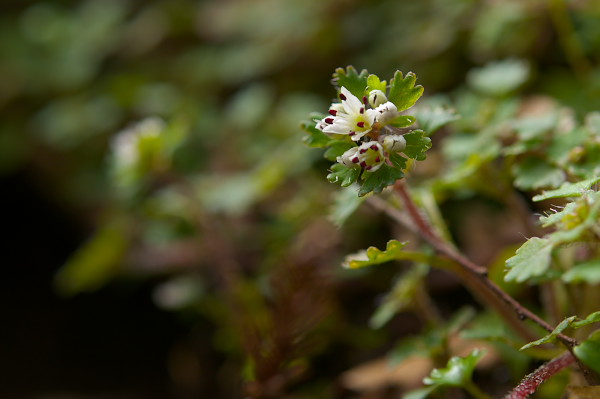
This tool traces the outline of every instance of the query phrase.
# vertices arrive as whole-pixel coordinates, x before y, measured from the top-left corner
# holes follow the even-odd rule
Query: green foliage
[[[391,240],[386,244],[386,248],[383,252],[375,247],[370,247],[366,250],[353,255],[349,255],[343,262],[343,267],[351,269],[356,269],[388,262],[392,260],[402,259],[405,255],[403,248],[408,244],[405,242],[400,242],[395,240]]]
[[[470,382],[477,363],[485,356],[485,351],[477,349],[475,349],[467,356],[462,358],[457,356],[453,357],[449,360],[446,368],[440,369],[434,369],[429,376],[424,379],[425,384],[437,387],[446,386],[451,386],[460,387],[464,386]]]
[[[538,340],[529,343],[523,346],[520,350],[525,350],[535,346],[538,346],[547,343],[557,342],[558,335],[563,333],[567,328],[572,328],[577,329],[600,321],[600,310],[589,315],[584,319],[578,321],[576,316],[572,316],[565,319],[560,323],[557,326],[551,333]]]
[[[398,180],[404,177],[403,171],[385,164],[375,172],[367,172],[363,173],[364,180],[358,194],[359,196],[363,196],[371,192],[376,193],[380,193],[385,187],[393,185]]]
[[[469,82],[474,89],[484,94],[496,96],[503,96],[515,90],[524,84],[529,79],[529,67],[525,61],[514,59],[507,60],[491,63],[482,68],[470,71],[468,78]]]
[[[536,237],[530,239],[522,246],[518,249],[515,256],[507,260],[506,264],[508,271],[505,277],[505,281],[512,281],[523,282],[533,277],[541,276],[547,271],[550,266],[551,260],[551,256],[554,245],[549,239],[544,239]]]
[[[597,353],[600,353],[600,332],[596,331],[596,332],[589,337],[589,338],[573,349],[574,354],[582,361],[596,372],[600,373],[600,358]]]
[[[415,86],[416,80],[416,75],[410,71],[404,78],[403,73],[397,70],[390,82],[390,89],[388,99],[397,106],[399,112],[411,108],[422,95],[425,88],[419,85]]]
[[[347,187],[351,185],[356,182],[359,177],[361,170],[357,168],[349,168],[341,164],[334,164],[331,168],[331,172],[327,176],[328,180],[333,183],[339,183],[343,187]]]
[[[360,206],[364,201],[366,197],[360,197],[356,195],[358,189],[358,185],[352,185],[341,190],[336,194],[334,202],[330,210],[329,216],[329,220],[333,222],[339,229],[345,222]]]
[[[412,158],[416,160],[423,160],[427,157],[425,153],[431,146],[431,139],[427,137],[424,131],[420,130],[416,130],[403,136],[406,141],[406,148],[404,152],[407,157]]]
[[[369,75],[368,71],[364,68],[359,74],[353,66],[349,66],[345,69],[341,68],[337,68],[334,73],[332,82],[340,88],[345,87],[354,95],[360,99],[365,95],[365,91],[368,85],[368,78],[375,75]],[[371,78],[371,82],[375,82],[374,78]]]
[[[541,201],[554,198],[578,197],[584,194],[586,190],[588,190],[595,184],[600,181],[600,177],[596,177],[574,183],[567,182],[561,185],[558,189],[554,190],[546,191],[542,194],[534,196],[533,199],[535,201]]]
[[[430,135],[448,124],[460,118],[460,116],[456,114],[456,111],[452,109],[440,106],[435,107],[427,106],[422,107],[418,107],[415,113],[415,116],[418,121],[420,127],[429,135]]]

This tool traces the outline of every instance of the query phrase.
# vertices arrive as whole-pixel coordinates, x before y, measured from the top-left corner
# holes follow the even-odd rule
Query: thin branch
[[[393,187],[402,200],[408,214],[413,223],[418,227],[419,234],[431,245],[439,252],[447,256],[459,264],[465,272],[463,276],[470,284],[474,288],[481,292],[476,286],[484,287],[483,295],[489,300],[493,296],[496,300],[491,300],[491,304],[504,315],[507,315],[497,304],[497,299],[512,308],[516,317],[520,320],[530,319],[548,332],[552,332],[554,328],[538,316],[526,308],[513,298],[487,277],[487,269],[474,263],[451,246],[438,235],[422,214],[412,199],[403,180],[399,180]],[[577,344],[577,341],[570,337],[561,334],[557,337],[570,349]],[[511,324],[516,327],[514,323],[514,317],[511,317]],[[466,275],[473,277],[476,283]],[[520,327],[518,330],[524,335],[523,331]],[[528,333],[526,339],[530,339],[530,333]]]
[[[565,352],[565,353],[549,361],[524,378],[510,393],[506,395],[504,399],[525,399],[535,392],[541,384],[562,370],[575,362],[574,356],[569,352]]]

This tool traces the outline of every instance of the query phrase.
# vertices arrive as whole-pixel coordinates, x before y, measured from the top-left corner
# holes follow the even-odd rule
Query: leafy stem
[[[434,248],[454,261],[460,266],[461,271],[460,275],[470,287],[482,295],[484,299],[497,309],[524,339],[530,340],[532,334],[518,322],[529,318],[548,332],[552,332],[554,328],[538,316],[526,308],[513,298],[487,277],[487,270],[483,267],[474,263],[444,240],[436,233],[415,204],[404,181],[398,181],[394,186],[395,191],[400,197],[412,222],[417,226],[418,233]],[[577,341],[561,333],[557,338],[569,348],[576,345]],[[507,313],[507,307],[512,308],[513,314]]]

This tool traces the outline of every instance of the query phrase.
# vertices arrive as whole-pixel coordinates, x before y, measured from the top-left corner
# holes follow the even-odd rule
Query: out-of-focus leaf
[[[549,187],[553,188],[558,186],[565,181],[566,176],[562,170],[551,165],[539,158],[529,157],[521,163],[514,165],[513,170],[512,170],[515,177],[514,185],[523,190],[527,190],[538,189],[544,187]]]
[[[409,243],[405,242],[400,242],[396,240],[391,240],[386,244],[386,248],[383,252],[375,247],[370,247],[366,250],[361,251],[355,254],[348,255],[343,262],[342,267],[350,269],[356,269],[379,264],[399,259],[408,259],[402,249]]]
[[[344,87],[350,91],[355,96],[361,100],[364,95],[368,84],[367,81],[369,76],[368,71],[364,68],[359,74],[353,66],[349,66],[345,69],[341,68],[336,69],[333,75],[333,81],[339,88]]]
[[[429,135],[430,135],[449,123],[460,118],[454,109],[439,106],[433,107],[428,106],[424,107],[419,106],[415,113],[415,116],[421,128]]]
[[[579,328],[598,322],[600,322],[600,311],[599,311],[592,313],[582,320],[573,322],[571,326],[576,329]]]
[[[549,268],[551,260],[551,253],[553,248],[553,244],[550,240],[536,237],[532,237],[516,251],[516,255],[507,260],[506,265],[509,270],[505,276],[505,281],[512,281],[523,282],[533,277],[539,276],[545,273]]]
[[[390,82],[390,90],[388,100],[395,104],[398,110],[399,111],[403,111],[413,106],[416,102],[423,94],[424,88],[420,85],[415,86],[416,80],[416,75],[410,71],[404,78],[401,71],[396,71],[393,78]]]
[[[379,193],[386,187],[394,184],[398,180],[403,178],[405,174],[401,171],[384,163],[376,172],[367,172],[363,175],[366,177],[359,191],[359,196],[363,196],[371,192]]]
[[[438,386],[449,386],[460,387],[470,382],[474,370],[478,362],[482,359],[485,354],[484,350],[475,349],[467,356],[463,358],[456,356],[451,358],[448,363],[446,368],[432,370],[430,376],[425,378],[423,382],[427,385]]]
[[[470,85],[476,90],[484,94],[495,96],[500,96],[505,95],[515,90],[524,84],[529,79],[529,67],[526,61],[514,59],[510,59],[491,63],[483,67],[471,70],[468,75],[467,79]]]
[[[398,153],[394,153],[389,155],[389,159],[396,168],[403,170],[406,168],[406,164],[408,160],[399,154]]]
[[[112,278],[118,272],[126,250],[129,244],[124,221],[115,219],[109,222],[103,227],[69,259],[65,265],[57,272],[55,283],[57,288],[62,294],[71,295],[86,292],[94,291],[100,288]]]
[[[343,187],[349,186],[357,180],[360,174],[361,169],[357,168],[349,168],[339,163],[335,163],[331,168],[331,172],[327,176],[328,180],[333,183],[339,183]]]
[[[540,222],[542,223],[542,227],[547,227],[559,223],[563,221],[565,217],[576,212],[578,207],[577,202],[569,202],[562,210],[555,212],[548,214],[550,215],[540,217]]]
[[[359,197],[357,193],[359,189],[358,185],[352,185],[340,190],[336,197],[332,208],[330,209],[329,218],[339,229],[345,222],[358,208],[364,201],[366,197]]]
[[[342,155],[345,152],[351,148],[356,146],[353,142],[340,141],[335,141],[330,144],[324,155],[325,158],[331,161],[336,161],[337,157]]]
[[[424,131],[420,130],[416,130],[404,135],[406,142],[406,147],[403,153],[410,158],[418,160],[423,160],[427,157],[425,153],[431,146],[431,139],[427,137]]]
[[[542,201],[548,199],[554,198],[577,197],[581,196],[583,193],[599,181],[600,181],[600,176],[574,183],[567,182],[561,185],[558,189],[547,191],[541,194],[537,195],[533,197],[533,201]]]
[[[597,331],[593,334],[586,340],[579,345],[574,348],[574,353],[578,359],[584,362],[587,366],[591,367],[595,371],[600,373],[600,356],[598,355],[600,352],[600,331]]]
[[[424,387],[426,388],[422,388],[415,390],[411,391],[403,395],[403,399],[424,399],[428,397],[435,388],[436,387]]]
[[[318,117],[317,118],[309,121],[303,121],[301,124],[301,128],[309,134],[302,139],[308,146],[313,147],[320,148],[328,146],[332,140],[324,133],[320,130],[316,128],[316,120],[322,119]]]
[[[371,327],[377,329],[383,327],[397,313],[406,309],[410,306],[417,292],[424,283],[423,280],[430,269],[424,264],[417,264],[404,274],[397,280],[389,294],[386,295],[383,301],[369,321]]]
[[[563,274],[561,278],[564,282],[571,283],[580,283],[595,284],[600,283],[600,260],[596,259],[578,264]]]

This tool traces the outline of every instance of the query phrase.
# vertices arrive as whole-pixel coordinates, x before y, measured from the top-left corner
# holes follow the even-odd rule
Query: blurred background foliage
[[[454,100],[466,135],[481,116],[477,92],[507,98],[517,86],[524,97],[532,93],[569,107],[577,118],[600,108],[600,3],[592,0],[425,0],[421,1],[319,0],[136,1],[110,0],[62,1],[6,1],[0,7],[0,171],[8,240],[4,238],[3,344],[0,391],[4,397],[69,398],[234,397],[306,398],[387,397],[390,385],[373,378],[366,395],[358,377],[339,378],[350,367],[384,354],[399,337],[418,331],[422,322],[411,313],[401,313],[384,329],[369,329],[369,319],[396,274],[393,268],[350,272],[338,268],[344,254],[403,235],[371,208],[363,207],[339,229],[329,215],[338,188],[325,180],[328,165],[319,152],[303,146],[299,122],[312,111],[326,109],[333,92],[328,82],[335,67],[352,64],[385,78],[396,70],[416,72],[430,102]],[[444,311],[454,310],[471,299],[455,282],[433,272],[427,284]],[[478,217],[452,232],[467,244],[482,220],[497,218],[496,205],[467,199]],[[482,249],[478,244],[466,249],[477,259],[507,243]],[[451,221],[465,203],[448,202],[443,210]],[[333,219],[339,225],[352,209],[336,206]],[[360,204],[343,192],[337,202],[351,208]],[[461,158],[461,141],[455,140],[448,157]],[[496,68],[477,68],[503,60]]]

